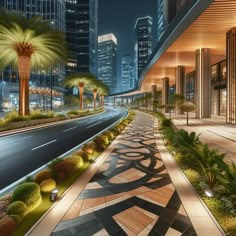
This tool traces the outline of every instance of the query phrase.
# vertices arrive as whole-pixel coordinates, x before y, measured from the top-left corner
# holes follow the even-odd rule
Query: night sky
[[[121,57],[126,54],[133,56],[134,52],[134,27],[137,18],[142,17],[149,15],[153,18],[153,44],[155,44],[157,36],[157,30],[156,32],[157,23],[156,25],[157,17],[157,0],[98,0],[98,29],[99,35],[101,35],[109,33],[113,33],[117,39],[118,46],[117,51],[118,49],[118,77],[120,74],[120,69]]]

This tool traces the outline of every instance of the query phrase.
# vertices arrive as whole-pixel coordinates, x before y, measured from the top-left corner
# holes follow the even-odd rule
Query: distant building
[[[135,67],[137,71],[135,72],[136,74],[136,83],[137,83],[140,76],[144,67],[145,67],[152,52],[152,18],[149,16],[145,16],[147,17],[138,18],[134,27],[135,33]]]
[[[110,34],[103,35],[98,37],[98,78],[104,82],[109,88],[111,94],[116,92],[117,88],[117,40],[114,34],[110,33]]]
[[[121,85],[122,91],[126,91],[134,88],[134,72],[133,74],[134,68],[134,64],[133,60],[130,55],[125,55],[122,57],[121,64]]]
[[[174,0],[176,1],[170,0],[157,0],[157,24],[158,22],[157,27],[158,40],[159,42],[161,38],[170,24],[171,22],[174,18],[180,11],[185,12],[187,12],[194,2],[198,1],[196,0]]]
[[[97,20],[98,0],[65,0],[66,4],[66,38],[69,45],[69,56],[67,65],[66,70],[67,75],[72,72],[89,72],[97,75]]]

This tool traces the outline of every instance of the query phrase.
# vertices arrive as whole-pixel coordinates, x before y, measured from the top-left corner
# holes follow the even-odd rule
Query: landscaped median
[[[161,112],[152,113],[152,115],[156,116],[159,122],[159,128],[164,140],[164,143],[182,171],[192,185],[194,189],[223,229],[227,235],[233,236],[236,235],[236,167],[234,163],[228,164],[224,161],[225,155],[220,153],[217,149],[210,149],[207,144],[203,144],[195,132],[188,133],[188,132],[182,129],[178,130],[173,126],[171,120],[166,118]]]
[[[8,236],[9,235],[24,235],[37,221],[52,205],[54,200],[61,198],[66,189],[68,189],[73,183],[82,174],[122,131],[134,118],[135,115],[133,111],[130,111],[127,117],[123,119],[117,124],[108,130],[99,135],[69,156],[62,159],[55,159],[44,169],[33,176],[27,177],[25,181],[16,186],[13,192],[0,198],[0,235]]]
[[[99,113],[104,111],[104,108],[100,108],[92,111],[87,110],[83,111],[77,110],[71,110],[64,114],[58,114],[52,111],[42,112],[38,110],[32,111],[30,116],[23,117],[18,115],[17,111],[12,111],[7,114],[4,118],[0,119],[0,132],[2,131],[6,131],[21,128],[38,125],[43,124],[60,121],[64,120],[69,119],[77,118],[91,115]]]

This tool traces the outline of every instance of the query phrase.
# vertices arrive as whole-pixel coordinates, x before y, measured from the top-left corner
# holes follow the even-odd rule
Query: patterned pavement
[[[135,119],[118,138],[118,144],[78,197],[51,235],[56,236],[63,236],[78,235],[85,236],[94,235],[98,236],[115,235],[158,235],[174,236],[181,235],[192,236],[196,234],[182,205],[178,195],[172,183],[161,158],[154,139],[154,120],[148,115],[137,111]]]

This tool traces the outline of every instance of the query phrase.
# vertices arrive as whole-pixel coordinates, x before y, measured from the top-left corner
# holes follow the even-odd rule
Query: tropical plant
[[[223,170],[223,172],[217,175],[217,178],[222,185],[223,185],[226,190],[226,195],[230,196],[235,207],[236,205],[236,167],[235,163],[231,162],[233,163],[230,165],[229,165],[224,162],[218,162],[218,166]]]
[[[194,111],[196,109],[196,105],[194,103],[190,102],[185,102],[180,105],[180,108],[183,112],[187,112],[186,121],[187,119],[187,125],[189,125],[188,119],[189,120],[188,112]]]
[[[74,73],[70,75],[63,81],[63,85],[66,87],[72,88],[73,87],[78,87],[79,91],[79,95],[80,109],[82,112],[83,108],[83,96],[85,87],[89,85],[94,84],[96,80],[96,78],[93,74],[89,73]]]
[[[51,28],[48,22],[38,15],[29,19],[24,16],[6,12],[7,11],[0,11],[0,64],[3,68],[11,64],[16,67],[18,67],[19,79],[20,77],[19,86],[20,86],[19,93],[19,115],[25,116],[30,114],[29,105],[29,88],[30,70],[34,68],[47,71],[50,67],[54,66],[58,63],[65,61],[65,46],[64,33]]]
[[[198,135],[197,136],[195,132],[188,133],[186,130],[181,129],[176,132],[174,137],[173,144],[177,149],[181,150],[190,148],[195,147],[200,144],[201,144],[201,142],[199,138],[200,134]]]

